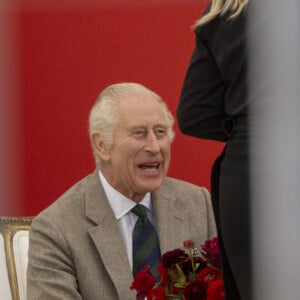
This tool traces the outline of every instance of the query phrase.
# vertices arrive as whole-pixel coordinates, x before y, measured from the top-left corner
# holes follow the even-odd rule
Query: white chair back
[[[26,300],[26,275],[28,259],[29,233],[30,225],[32,221],[33,217],[0,217],[0,299],[7,300]]]

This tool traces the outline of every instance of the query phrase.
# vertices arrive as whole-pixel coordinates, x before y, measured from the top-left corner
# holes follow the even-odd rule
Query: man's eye
[[[163,128],[156,128],[154,132],[157,138],[161,138],[165,136],[167,134],[167,130]]]
[[[145,130],[135,130],[134,132],[133,130],[133,135],[139,137],[146,135],[145,134]]]

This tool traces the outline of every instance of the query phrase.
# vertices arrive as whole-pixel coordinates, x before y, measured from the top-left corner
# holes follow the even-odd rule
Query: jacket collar
[[[116,221],[112,210],[109,204],[99,178],[98,170],[96,170],[91,176],[89,183],[87,187],[85,203],[85,209],[86,217],[93,222],[94,222],[95,226],[90,228],[88,232],[109,275],[115,286],[120,299],[132,299],[135,292],[128,290],[132,282],[133,278],[127,256],[126,250]]]
[[[184,204],[169,185],[163,183],[157,191],[153,193],[152,198],[154,210],[156,214],[157,221],[158,227],[158,232],[160,243],[161,252],[162,254],[166,252],[182,246],[183,241],[180,240],[181,238],[186,236],[189,231],[188,213],[187,209]]]
[[[120,299],[126,299],[134,296],[134,292],[129,290],[133,279],[125,248],[118,226],[111,208],[110,207],[99,178],[97,169],[91,176],[87,188],[85,206],[87,218],[95,223],[95,226],[89,229],[88,231],[94,243],[108,273],[115,286]],[[161,253],[180,247],[183,241],[177,239],[188,232],[188,216],[187,211],[183,204],[172,190],[163,183],[159,189],[152,194],[153,207],[156,215],[158,228],[158,234],[160,243]]]

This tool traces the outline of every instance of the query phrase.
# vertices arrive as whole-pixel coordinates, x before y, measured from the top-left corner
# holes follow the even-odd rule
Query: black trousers
[[[219,245],[221,252],[221,257],[224,280],[226,300],[252,300],[251,263],[251,238],[250,231],[251,227],[250,218],[250,206],[249,155],[248,142],[246,138],[240,138],[242,139],[230,140],[222,153],[214,163],[211,174],[211,191],[213,207],[216,221],[219,240]]]

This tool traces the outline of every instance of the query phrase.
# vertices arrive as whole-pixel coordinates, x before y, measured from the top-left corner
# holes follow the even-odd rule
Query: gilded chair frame
[[[8,273],[8,277],[12,296],[12,300],[19,300],[20,297],[18,284],[16,266],[15,259],[13,253],[13,238],[15,233],[21,230],[29,230],[33,217],[0,217],[0,231],[3,236],[5,252],[6,262]]]

